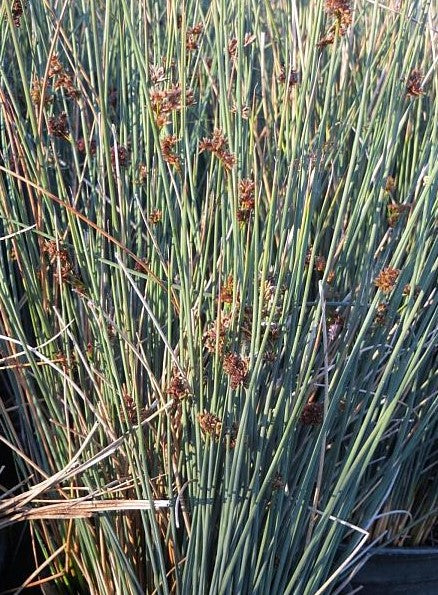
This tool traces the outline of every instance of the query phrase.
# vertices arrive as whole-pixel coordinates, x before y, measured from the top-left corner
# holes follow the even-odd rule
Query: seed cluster
[[[148,218],[149,222],[153,225],[156,225],[161,222],[162,218],[162,211],[158,209],[153,209],[150,213]]]
[[[152,89],[150,92],[150,99],[152,108],[158,128],[162,128],[170,123],[169,118],[169,114],[174,111],[180,111],[184,107],[192,105],[194,102],[193,90],[187,89],[183,98],[182,88],[179,85],[173,84],[171,88],[166,90],[158,89]]]
[[[352,15],[350,3],[350,0],[325,0],[325,10],[329,16],[333,17],[334,21],[324,36],[320,40],[317,45],[320,49],[321,48],[334,43],[335,35],[343,36],[352,22]]]
[[[13,21],[15,26],[18,27],[21,25],[21,18],[26,4],[20,0],[13,0],[11,9]]]
[[[96,149],[97,149],[96,143],[93,139],[88,142],[83,138],[82,137],[77,140],[76,146],[79,153],[86,153],[87,147],[88,145],[88,149],[90,153],[93,157],[96,153]]]
[[[386,316],[388,308],[386,304],[382,302],[377,305],[375,318],[374,319],[374,323],[379,326],[383,326],[386,320]]]
[[[62,282],[69,281],[73,271],[73,267],[67,249],[59,247],[55,240],[46,240],[43,244],[42,249],[43,253],[47,254],[51,264],[55,270],[55,275],[58,275],[57,261],[59,261],[60,278]]]
[[[226,303],[231,304],[233,300],[234,282],[233,276],[229,275],[226,280],[223,284],[220,291],[219,297],[219,301],[224,304]]]
[[[219,440],[222,432],[222,421],[219,417],[212,413],[205,411],[202,413],[198,414],[198,422],[202,431],[207,435],[210,435],[214,440]]]
[[[33,104],[38,105],[42,102],[45,108],[46,107],[53,102],[53,96],[50,91],[47,85],[44,85],[43,79],[33,78],[32,84],[30,92],[30,96]]]
[[[186,38],[186,49],[189,51],[194,51],[198,49],[198,39],[201,34],[203,30],[203,23],[197,23],[194,27],[187,29]]]
[[[161,147],[163,158],[166,162],[173,166],[179,171],[180,169],[180,160],[178,156],[174,151],[174,147],[175,147],[178,141],[177,140],[176,135],[166,135],[161,141]]]
[[[116,168],[117,162],[120,167],[126,167],[129,165],[130,159],[129,149],[122,145],[117,145],[117,149],[113,146],[110,151],[111,157],[111,163],[113,168]]]
[[[48,131],[51,136],[53,136],[64,139],[67,139],[69,132],[69,128],[67,118],[67,113],[63,112],[57,116],[51,116],[48,121]]]
[[[374,281],[375,286],[379,289],[384,293],[390,293],[394,287],[399,275],[400,271],[391,267],[387,267],[381,271]]]
[[[184,398],[190,393],[190,388],[187,381],[182,374],[175,370],[174,369],[172,377],[168,386],[165,392],[170,396],[177,402],[181,401]]]
[[[387,220],[389,227],[395,227],[399,220],[402,214],[410,211],[410,205],[402,204],[397,204],[393,203],[393,204],[388,205],[387,210],[388,213]]]
[[[240,385],[245,385],[248,375],[248,362],[246,358],[242,358],[239,354],[235,353],[229,353],[225,356],[223,364],[223,368],[225,372],[230,378],[230,385],[233,390],[237,389]]]
[[[48,74],[49,79],[54,79],[54,90],[63,89],[67,97],[72,99],[76,99],[80,97],[80,94],[78,90],[74,85],[71,75],[67,73],[56,54],[54,54],[51,58],[49,65]]]
[[[318,426],[323,423],[324,415],[324,406],[322,403],[314,402],[308,402],[303,408],[301,415],[301,424],[309,426]]]
[[[406,86],[406,94],[411,97],[417,97],[423,94],[422,84],[423,80],[423,75],[421,69],[415,69],[411,71],[411,72],[408,78]]]
[[[223,353],[226,343],[226,336],[230,326],[231,318],[230,314],[222,314],[221,318],[217,321],[211,322],[204,334],[204,345],[209,353],[215,353],[216,348],[216,344],[220,355]]]
[[[249,178],[241,180],[239,184],[239,206],[237,212],[237,220],[243,225],[248,222],[254,210],[255,204],[254,191],[255,193],[255,184],[253,180]]]
[[[228,151],[228,143],[221,130],[219,129],[215,129],[211,138],[204,137],[199,144],[199,148],[200,152],[207,151],[215,155],[220,161],[227,172],[233,168],[236,162],[235,155]]]
[[[331,317],[328,322],[328,326],[327,333],[329,343],[333,343],[342,331],[344,324],[344,319],[337,313]]]

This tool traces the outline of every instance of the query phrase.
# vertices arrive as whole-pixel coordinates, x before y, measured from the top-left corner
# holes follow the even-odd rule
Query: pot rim
[[[408,555],[416,555],[427,554],[438,555],[438,547],[426,546],[406,547],[400,546],[402,547],[388,546],[390,547],[382,546],[375,546],[367,550],[367,554],[372,555],[378,554],[397,555],[403,556]]]

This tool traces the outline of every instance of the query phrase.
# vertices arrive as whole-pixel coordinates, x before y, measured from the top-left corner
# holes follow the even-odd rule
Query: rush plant
[[[38,2],[0,1],[0,404],[0,446],[14,454],[18,486],[0,495],[0,527],[28,521],[35,546],[35,571],[24,584],[51,583],[62,593],[124,594],[251,593],[317,594],[339,592],[347,571],[367,542],[389,540],[407,528],[413,544],[429,539],[436,514],[438,305],[436,12],[427,0],[405,2],[258,0],[129,0]]]

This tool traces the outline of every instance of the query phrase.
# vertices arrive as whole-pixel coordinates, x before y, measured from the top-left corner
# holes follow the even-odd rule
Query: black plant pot
[[[355,588],[363,586],[360,591],[361,595],[391,595],[395,594],[416,595],[438,595],[438,548],[391,548],[376,548],[371,556],[352,580],[351,586]]]

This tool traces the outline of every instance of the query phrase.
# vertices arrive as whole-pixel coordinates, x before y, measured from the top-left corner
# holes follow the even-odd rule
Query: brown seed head
[[[228,53],[230,57],[235,58],[237,55],[237,46],[238,42],[236,38],[232,38],[228,43]]]
[[[173,166],[178,170],[180,169],[180,160],[173,150],[173,149],[177,143],[176,135],[168,135],[161,140],[161,146],[163,158],[166,162]]]
[[[167,388],[166,393],[175,399],[175,401],[179,401],[185,397],[190,393],[190,389],[187,381],[181,374],[176,371],[174,371],[170,382]]]
[[[73,83],[72,78],[65,72],[58,76],[54,85],[55,90],[63,89],[66,96],[72,99],[76,99],[80,97],[80,92],[76,88]]]
[[[77,140],[76,146],[79,153],[85,153],[88,145],[88,149],[90,153],[93,157],[96,153],[96,142],[92,139],[89,143],[82,137]]]
[[[49,118],[48,123],[48,131],[50,135],[60,138],[66,139],[69,134],[69,130],[67,118],[67,113],[63,112],[57,116],[53,116]]]
[[[148,218],[150,223],[154,225],[156,225],[161,222],[162,218],[162,211],[158,209],[153,209],[150,213]]]
[[[214,321],[210,323],[204,334],[204,346],[209,353],[214,353],[217,345],[219,354],[223,352],[226,342],[226,335],[230,325],[231,317],[229,314],[222,314],[219,321]]]
[[[211,436],[214,440],[219,440],[222,430],[222,420],[216,415],[211,413],[204,410],[203,413],[198,414],[198,422],[203,433]]]
[[[339,31],[340,35],[344,35],[348,27],[352,23],[352,18],[350,2],[349,0],[326,0],[325,5],[326,12],[330,15],[336,18],[339,27]]]
[[[316,45],[317,47],[321,49],[329,45],[334,43],[335,36],[333,32],[332,31],[327,34],[327,35],[322,37]]]
[[[377,325],[381,326],[385,323],[387,310],[387,306],[386,304],[382,302],[377,305],[377,309],[376,315],[374,319],[374,323]]]
[[[304,407],[301,414],[301,421],[304,425],[317,426],[321,425],[323,423],[324,415],[324,406],[322,403],[308,402]]]
[[[402,214],[410,210],[410,205],[402,204],[394,204],[396,203],[388,205],[387,209],[388,213],[387,219],[389,227],[395,227],[399,220]]]
[[[32,102],[36,105],[41,105],[42,91],[44,85],[44,90],[43,105],[46,106],[50,104],[53,100],[53,95],[49,91],[49,89],[46,84],[45,87],[43,79],[35,78],[32,83],[31,92],[30,90],[30,95]]]
[[[406,86],[406,94],[411,97],[417,97],[424,93],[422,87],[423,77],[421,69],[413,69],[410,74]]]
[[[344,322],[343,317],[338,314],[336,314],[329,319],[328,332],[328,342],[331,343],[338,337],[341,332],[343,328]]]
[[[234,283],[233,276],[229,275],[227,279],[221,288],[220,292],[219,301],[222,303],[232,303],[233,299],[233,293]]]
[[[21,23],[21,19],[25,6],[26,8],[26,3],[20,0],[14,0],[12,3],[11,9],[13,21],[15,26],[19,27]]]
[[[398,269],[394,269],[389,266],[381,271],[374,281],[375,286],[379,289],[384,293],[390,293],[394,287],[397,280],[400,272]]]
[[[51,78],[60,74],[63,73],[64,69],[57,55],[58,54],[53,54],[50,60],[48,72],[48,77]]]
[[[385,183],[385,191],[391,194],[395,191],[396,187],[396,180],[394,177],[390,176],[388,176]]]
[[[324,272],[326,267],[326,260],[324,256],[316,256],[315,261],[315,269],[319,272]]]
[[[284,488],[285,484],[283,477],[280,473],[277,472],[272,480],[272,489],[278,491],[276,490],[281,490]]]
[[[236,162],[235,156],[227,150],[227,141],[220,129],[215,129],[212,138],[203,138],[199,145],[200,152],[209,151],[218,157],[226,171],[230,171],[234,166]]]
[[[239,354],[235,353],[229,353],[224,357],[223,367],[225,372],[230,378],[230,385],[233,390],[237,389],[241,385],[245,385],[248,375],[248,362],[246,358],[242,358]]]
[[[117,160],[116,157],[116,151],[115,146],[111,147],[111,163],[114,169],[116,166],[118,160],[119,167],[127,167],[130,161],[129,152],[128,148],[122,145],[117,145]]]
[[[138,183],[143,184],[147,181],[148,172],[146,164],[143,163],[139,165],[138,170]]]
[[[149,68],[149,73],[151,81],[154,85],[164,81],[165,79],[165,71],[163,66],[157,66],[151,65]]]

